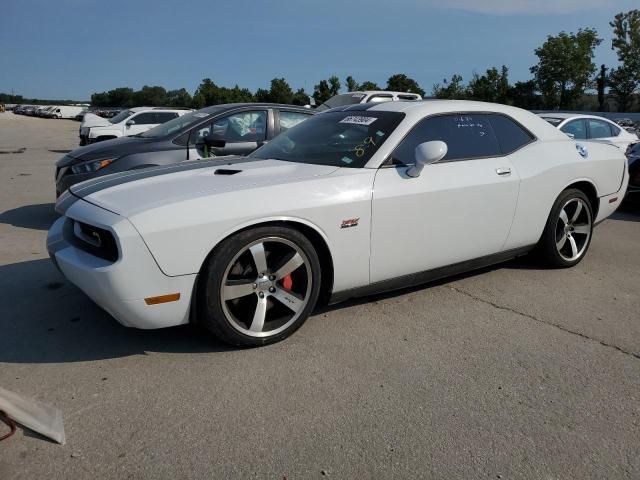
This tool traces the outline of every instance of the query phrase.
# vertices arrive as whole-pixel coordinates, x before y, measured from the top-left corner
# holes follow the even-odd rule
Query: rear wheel
[[[590,245],[593,228],[593,214],[592,207],[587,197],[582,191],[575,189],[568,189],[559,196],[553,207],[539,244],[539,252],[544,262],[550,266],[561,268],[571,267],[579,263],[584,257]]]
[[[253,346],[270,344],[286,338],[298,329],[310,315],[317,301],[321,283],[319,258],[311,242],[297,230],[281,227],[261,227],[234,235],[223,242],[208,259],[199,280],[198,297],[198,321],[221,340],[237,346]]]

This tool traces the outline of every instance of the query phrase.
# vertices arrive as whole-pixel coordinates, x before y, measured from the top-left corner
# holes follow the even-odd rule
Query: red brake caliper
[[[292,289],[293,281],[291,275],[292,274],[289,274],[282,278],[282,284],[283,288],[287,290],[291,290]]]

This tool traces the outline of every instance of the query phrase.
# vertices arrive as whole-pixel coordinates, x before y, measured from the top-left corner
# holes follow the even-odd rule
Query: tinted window
[[[416,125],[392,154],[392,158],[395,164],[414,164],[415,148],[421,143],[438,140],[446,143],[448,147],[448,152],[443,161],[449,161],[496,156],[500,156],[501,152],[498,143],[487,115],[481,114],[457,114],[432,117],[424,119]]]
[[[284,111],[280,111],[279,116],[280,132],[283,132],[309,118],[310,118],[310,114],[296,112]]]
[[[143,137],[153,138],[162,136],[177,132],[188,127],[203,122],[206,118],[218,113],[223,108],[214,107],[210,107],[205,111],[190,112],[155,127],[142,134]]]
[[[177,113],[173,112],[155,112],[155,122],[153,123],[161,124],[173,119],[177,117],[178,115]]]
[[[136,125],[145,125],[158,123],[156,121],[156,114],[153,112],[146,112],[138,115],[132,118]]]
[[[612,136],[614,137],[618,136],[621,132],[621,128],[620,128],[617,126],[610,124],[609,125],[610,127],[612,132]]]
[[[517,150],[532,141],[533,137],[530,133],[526,131],[518,124],[506,116],[498,115],[490,115],[489,118],[500,147],[503,154],[509,154]]]
[[[612,136],[611,129],[608,123],[600,120],[588,119],[590,138],[594,139],[603,138],[607,138]]]
[[[246,111],[219,118],[208,124],[193,131],[190,140],[190,144],[196,144],[202,142],[203,138],[211,135],[215,138],[230,143],[257,142],[263,141],[266,137],[266,129],[267,111]]]
[[[328,112],[316,115],[277,136],[270,142],[256,150],[248,157],[267,159],[276,159],[294,162],[357,168],[363,168],[398,125],[405,115],[397,112],[363,111],[346,112]]]
[[[587,139],[587,133],[586,124],[584,120],[575,120],[570,122],[561,128],[561,131],[571,136],[575,139]]]

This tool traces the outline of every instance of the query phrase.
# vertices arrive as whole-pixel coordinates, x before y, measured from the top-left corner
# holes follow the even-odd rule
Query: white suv
[[[85,115],[80,127],[80,146],[125,136],[131,136],[140,134],[158,125],[178,117],[190,111],[189,109],[169,109],[162,107],[138,107],[124,110],[112,118],[106,119],[90,113]]]

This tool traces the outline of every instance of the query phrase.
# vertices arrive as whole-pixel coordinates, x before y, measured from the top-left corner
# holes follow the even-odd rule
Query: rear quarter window
[[[504,155],[512,153],[536,139],[529,131],[510,118],[502,115],[490,115],[489,118],[501,150]]]

